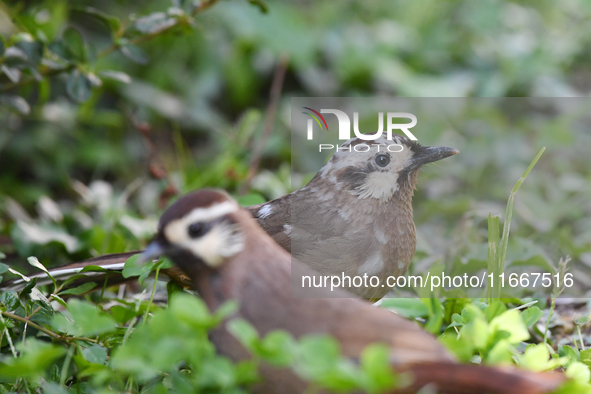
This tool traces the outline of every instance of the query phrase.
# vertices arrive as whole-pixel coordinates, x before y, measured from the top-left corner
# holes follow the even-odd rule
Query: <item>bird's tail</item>
[[[475,394],[479,393],[502,394],[535,394],[548,393],[554,391],[567,380],[564,374],[556,372],[543,372],[539,373],[508,367],[496,367],[472,364],[461,364],[446,362],[433,362],[398,366],[394,368],[399,373],[409,373],[412,383],[393,392],[397,394],[415,393],[422,388],[428,385],[433,387],[433,391],[438,393],[461,394]]]

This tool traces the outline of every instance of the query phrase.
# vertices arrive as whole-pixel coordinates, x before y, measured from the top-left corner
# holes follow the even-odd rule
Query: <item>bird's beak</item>
[[[411,164],[407,168],[407,170],[413,170],[418,168],[425,164],[433,162],[455,155],[460,152],[457,149],[448,147],[423,147],[416,152],[411,161]]]
[[[157,258],[161,255],[165,253],[165,249],[159,242],[155,240],[156,241],[152,241],[140,256],[137,263],[142,264],[148,261],[151,261]]]

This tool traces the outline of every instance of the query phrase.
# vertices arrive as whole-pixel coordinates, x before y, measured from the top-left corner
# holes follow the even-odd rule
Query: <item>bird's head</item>
[[[190,193],[180,198],[161,215],[158,227],[158,232],[155,238],[142,255],[144,261],[151,259],[160,255],[166,255],[189,274],[204,265],[213,269],[221,267],[226,260],[241,252],[245,246],[245,239],[243,231],[239,224],[240,216],[240,205],[223,191],[207,189]]]
[[[416,183],[416,174],[421,166],[459,153],[457,149],[446,147],[432,147],[424,146],[403,136],[394,134],[391,140],[387,139],[386,131],[378,139],[369,141],[355,137],[342,144],[337,151],[319,172],[317,176],[318,182],[330,182],[336,189],[347,190],[350,194],[355,195],[362,199],[373,198],[383,202],[390,200],[395,193],[402,188],[413,190]]]

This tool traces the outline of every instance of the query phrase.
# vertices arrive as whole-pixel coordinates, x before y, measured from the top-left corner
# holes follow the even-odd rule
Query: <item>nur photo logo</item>
[[[392,140],[394,130],[403,132],[410,140],[416,141],[417,139],[409,129],[413,128],[417,124],[417,120],[416,116],[410,113],[402,112],[387,112],[385,117],[386,119],[386,128],[384,131],[384,112],[378,112],[378,120],[379,124],[378,129],[375,133],[362,133],[359,128],[359,112],[353,112],[353,128],[354,136],[365,141],[374,141],[383,136],[385,131],[387,140]],[[316,123],[321,131],[329,131],[328,125],[325,117],[321,114],[331,114],[335,115],[338,123],[338,140],[347,140],[352,139],[351,132],[351,121],[349,115],[344,111],[337,109],[321,109],[318,111],[309,107],[301,107],[306,110],[304,114],[310,116],[307,122],[306,135],[307,133],[307,140],[314,140],[314,124]],[[331,144],[319,144],[319,151],[326,149],[334,149],[335,146]],[[400,119],[407,119],[411,122],[400,123]]]

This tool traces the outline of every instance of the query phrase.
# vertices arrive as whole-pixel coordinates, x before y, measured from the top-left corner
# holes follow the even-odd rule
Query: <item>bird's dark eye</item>
[[[378,155],[375,159],[376,164],[380,167],[384,167],[388,165],[390,162],[390,156],[388,155]]]
[[[204,235],[209,229],[209,228],[205,222],[195,222],[190,225],[188,229],[188,233],[191,238],[196,238]]]

